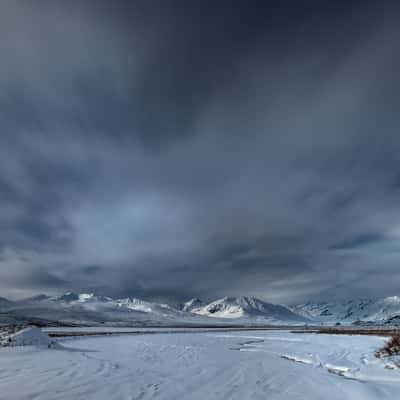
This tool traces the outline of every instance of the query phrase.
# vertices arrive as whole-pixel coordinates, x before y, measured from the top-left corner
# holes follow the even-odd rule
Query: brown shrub
[[[386,343],[383,348],[379,350],[376,354],[377,357],[391,356],[400,354],[400,335],[395,335],[390,338]]]

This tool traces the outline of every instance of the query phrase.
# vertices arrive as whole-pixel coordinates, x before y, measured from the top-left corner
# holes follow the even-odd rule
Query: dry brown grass
[[[389,337],[394,336],[400,336],[400,329],[396,328],[369,327],[366,328],[352,327],[312,327],[305,329],[292,329],[291,331],[294,333],[314,333],[323,334],[346,335],[362,335],[381,336],[385,336]]]
[[[400,353],[400,335],[395,335],[390,338],[385,344],[383,348],[376,352],[376,356],[379,357],[385,357],[395,355],[399,355]]]

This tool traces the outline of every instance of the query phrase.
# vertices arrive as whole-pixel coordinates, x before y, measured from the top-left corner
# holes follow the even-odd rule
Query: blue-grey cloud
[[[395,2],[335,2],[254,2],[237,1],[210,3],[124,1],[110,2],[16,2],[0,5],[0,288],[1,294],[16,297],[40,291],[87,290],[113,295],[133,295],[179,301],[190,295],[212,298],[217,295],[251,294],[279,302],[315,297],[395,293],[397,259],[400,146],[398,117],[400,54],[397,47],[400,33],[397,22],[400,10]]]

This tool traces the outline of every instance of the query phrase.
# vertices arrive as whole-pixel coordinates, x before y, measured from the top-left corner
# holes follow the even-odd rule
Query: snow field
[[[400,390],[400,371],[396,366],[396,359],[376,359],[373,352],[382,345],[385,339],[371,336],[320,335],[316,334],[296,334],[280,331],[260,331],[254,332],[194,333],[128,335],[86,338],[62,341],[63,348],[59,350],[33,346],[0,348],[0,400],[38,399],[42,400],[71,399],[99,400],[112,399],[187,399],[191,400],[218,399],[240,400],[253,399],[285,400],[298,399],[351,400],[396,399]]]

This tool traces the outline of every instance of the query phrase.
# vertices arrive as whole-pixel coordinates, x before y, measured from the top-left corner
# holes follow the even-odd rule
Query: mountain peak
[[[79,300],[79,295],[73,292],[67,292],[59,296],[54,299],[55,301],[59,301],[68,302],[75,301]]]
[[[203,302],[198,298],[193,298],[183,304],[183,306],[182,310],[188,312],[203,306]]]
[[[268,303],[254,297],[243,296],[235,297],[226,296],[212,302],[203,307],[192,309],[192,312],[201,315],[220,318],[245,318],[256,317],[260,319],[279,321],[305,321],[305,318],[293,312],[286,307],[285,306]]]

